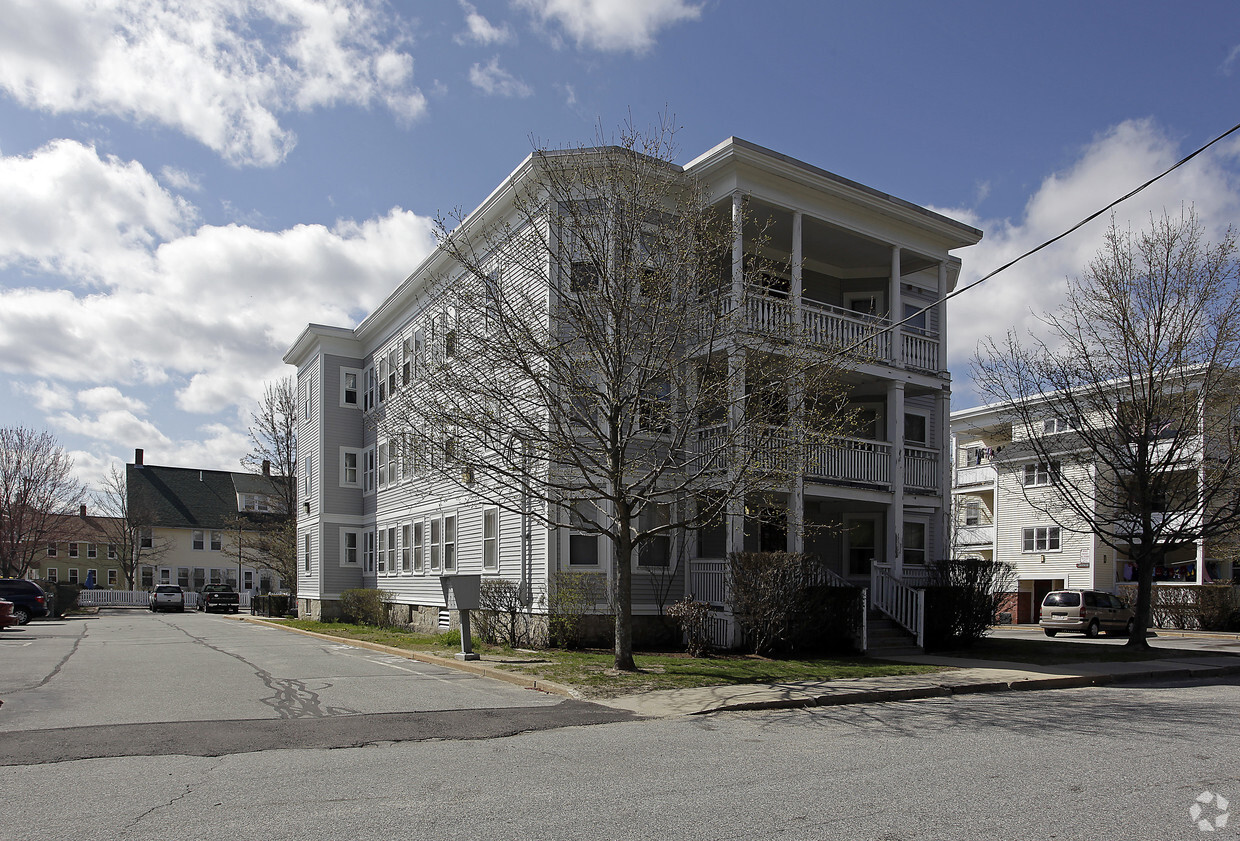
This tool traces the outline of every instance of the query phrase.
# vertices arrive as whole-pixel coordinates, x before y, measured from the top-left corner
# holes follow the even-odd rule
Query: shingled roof
[[[276,499],[281,499],[280,482],[289,481],[285,478],[244,473],[138,464],[128,464],[125,469],[130,512],[151,511],[155,525],[162,527],[202,529],[220,529],[233,525],[239,515],[257,521],[270,518],[238,511],[238,493],[264,494]]]

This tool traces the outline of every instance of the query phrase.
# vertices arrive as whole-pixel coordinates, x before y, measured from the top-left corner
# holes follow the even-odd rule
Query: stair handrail
[[[874,563],[871,567],[871,604],[917,638],[917,647],[924,649],[925,639],[925,594],[923,590],[908,585],[891,575],[887,565]]]

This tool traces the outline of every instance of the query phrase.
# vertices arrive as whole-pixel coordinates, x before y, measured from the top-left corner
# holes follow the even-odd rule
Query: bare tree
[[[65,538],[58,531],[63,520],[56,515],[74,512],[85,496],[84,488],[73,475],[73,461],[51,433],[18,427],[0,427],[0,577],[24,577],[32,569],[37,568],[48,543]]]
[[[128,495],[125,473],[114,464],[94,495],[96,506],[102,515],[96,522],[117,552],[117,561],[126,580],[126,586],[131,590],[136,589],[139,571],[143,565],[156,565],[168,549],[168,540],[155,534],[156,515],[144,500]]]
[[[296,478],[297,472],[297,389],[293,377],[286,377],[278,381],[266,383],[258,408],[252,415],[248,435],[253,449],[240,460],[243,466],[253,472],[283,477],[288,481],[279,483],[280,500],[284,512],[290,517],[295,516],[297,500]]]
[[[1175,548],[1228,535],[1240,524],[1240,448],[1237,441],[1236,390],[1240,343],[1240,304],[1235,237],[1230,227],[1217,243],[1206,243],[1199,218],[1191,210],[1176,218],[1163,215],[1138,234],[1110,225],[1102,248],[1079,278],[1071,281],[1064,305],[1043,318],[1049,338],[1022,341],[1010,333],[1003,344],[987,340],[975,361],[976,383],[985,394],[1010,409],[1015,439],[1002,453],[1002,461],[1022,460],[1044,475],[1054,492],[1026,491],[1028,501],[1067,529],[1090,533],[1119,555],[1131,556],[1138,572],[1137,627],[1128,644],[1145,648],[1154,571]]]
[[[257,410],[252,413],[248,435],[253,449],[240,460],[243,466],[264,478],[264,495],[272,500],[269,510],[241,512],[226,527],[226,551],[248,566],[273,571],[295,594],[298,571],[296,537],[297,485],[297,388],[293,377],[287,377],[266,384]]]
[[[483,501],[610,544],[616,669],[632,670],[632,564],[670,563],[672,536],[742,512],[746,492],[776,487],[801,470],[806,451],[840,429],[845,410],[837,357],[806,353],[790,318],[779,336],[745,337],[738,326],[745,310],[732,278],[771,279],[788,266],[763,268],[762,220],[736,218],[730,199],[717,203],[674,162],[673,133],[666,125],[649,133],[623,128],[615,145],[534,151],[526,171],[502,191],[512,211],[496,225],[474,224],[461,214],[439,221],[438,243],[454,265],[439,281],[434,319],[412,342],[415,388],[391,388],[376,418],[381,435],[403,444],[422,470]],[[733,249],[746,230],[747,254]]]

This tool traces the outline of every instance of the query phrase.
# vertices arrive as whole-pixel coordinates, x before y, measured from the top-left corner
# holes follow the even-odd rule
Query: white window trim
[[[904,410],[904,416],[910,415],[919,417],[923,419],[925,432],[925,441],[915,441],[908,438],[907,422],[903,421],[904,430],[903,428],[904,442],[906,445],[925,448],[929,448],[933,446],[933,438],[931,426],[931,415],[928,410],[917,408],[906,407]]]
[[[340,545],[339,566],[343,568],[359,568],[362,564],[362,549],[361,530],[355,529],[341,529],[340,534]],[[348,536],[353,536],[353,543],[354,561],[348,561]]]
[[[362,488],[363,454],[364,450],[361,448],[341,447],[339,462],[339,486],[346,488]],[[347,469],[346,456],[351,454],[355,457],[354,468],[355,481],[351,482],[347,481]]]
[[[908,561],[906,554],[902,556],[902,562],[918,568],[928,568],[931,561],[931,552],[930,548],[932,540],[931,527],[929,518],[914,516],[904,517],[901,534],[902,540],[902,553],[907,551],[909,547],[905,541],[907,533],[907,525],[912,524],[921,525],[923,532],[924,544],[919,549],[923,555],[923,560],[919,563],[912,563]]]
[[[1063,553],[1062,529],[1058,526],[1035,526],[1033,527],[1023,527],[1021,532],[1022,536],[1022,554],[1046,554]],[[1038,548],[1038,531],[1044,532],[1043,540],[1045,544],[1045,548]],[[1026,533],[1030,533],[1032,540],[1032,548],[1026,549]],[[1052,532],[1058,547],[1051,549],[1050,547]]]
[[[339,404],[341,408],[361,409],[362,405],[364,385],[362,369],[341,367],[339,374]],[[351,403],[346,401],[346,383],[348,374],[354,375],[354,392],[355,402]]]
[[[362,489],[364,494],[376,493],[377,488],[375,483],[376,467],[376,451],[374,446],[365,448],[362,452]]]
[[[500,508],[492,506],[483,508],[482,515],[482,568],[484,572],[498,572],[500,568],[501,523]],[[493,525],[493,533],[488,537],[488,519]],[[488,549],[491,556],[492,562],[488,564]]]
[[[427,529],[424,520],[419,519],[412,522],[413,536],[412,546],[413,550],[413,572],[417,575],[425,575],[428,562],[426,554],[426,541]]]
[[[600,539],[601,535],[596,531],[592,531],[577,525],[578,521],[585,522],[592,522],[574,508],[568,510],[566,527],[563,531],[563,559],[562,564],[565,569],[582,569],[586,570],[602,568],[605,561]],[[596,561],[592,563],[572,563],[572,540],[573,536],[585,536],[595,539],[595,553]],[[635,558],[632,563],[637,563]]]
[[[868,522],[872,525],[875,543],[873,547],[874,555],[870,562],[872,570],[873,563],[881,562],[883,539],[883,530],[881,518],[878,514],[857,514],[844,516],[844,526],[843,565],[848,576],[858,576],[864,574],[851,568],[851,537],[854,524],[861,522]]]

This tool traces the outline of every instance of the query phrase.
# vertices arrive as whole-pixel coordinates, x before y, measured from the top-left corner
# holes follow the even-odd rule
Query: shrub
[[[925,642],[927,648],[970,645],[988,634],[1006,594],[1015,588],[1014,567],[1003,562],[983,559],[954,559],[940,562],[931,568],[930,586],[926,588],[925,619]]]
[[[1151,590],[1151,608],[1150,623],[1152,627],[1161,628],[1215,630],[1224,630],[1236,625],[1232,615],[1235,610],[1236,589],[1230,581],[1203,585],[1162,585],[1155,583]],[[1131,608],[1135,610],[1137,597],[1137,585],[1128,584],[1118,588],[1120,598]]]
[[[695,601],[689,596],[670,606],[666,612],[667,616],[677,622],[685,636],[687,652],[692,657],[702,657],[708,654],[710,647],[707,631],[707,624],[710,612],[709,604]]]
[[[475,614],[477,635],[486,642],[514,647],[529,646],[532,641],[532,621],[521,584],[503,579],[487,579],[481,583],[480,608]]]
[[[603,578],[597,574],[573,571],[559,571],[554,575],[547,602],[549,644],[554,647],[579,648],[584,643],[585,617],[594,612],[596,604],[604,600]]]
[[[816,555],[775,552],[771,553],[735,553],[730,556],[730,592],[733,614],[757,653],[765,655],[807,650],[851,646],[861,614],[860,589],[824,585],[826,573],[823,561]]]
[[[360,588],[344,590],[341,594],[341,612],[346,621],[382,627],[390,626],[387,605],[391,600],[390,595],[378,589]]]

